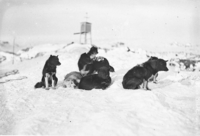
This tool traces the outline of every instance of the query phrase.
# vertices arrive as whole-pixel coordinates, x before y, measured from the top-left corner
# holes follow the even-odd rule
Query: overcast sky
[[[88,21],[92,23],[92,37],[93,43],[99,44],[101,43],[105,44],[115,42],[122,42],[132,44],[143,45],[147,46],[154,45],[160,45],[175,42],[196,44],[200,44],[200,6],[198,0],[0,0],[0,40],[11,40],[14,34],[16,37],[16,41],[20,44],[41,43],[52,42],[57,43],[74,41],[79,43],[79,35],[72,34],[80,31],[80,22],[85,21],[86,12],[88,15]]]

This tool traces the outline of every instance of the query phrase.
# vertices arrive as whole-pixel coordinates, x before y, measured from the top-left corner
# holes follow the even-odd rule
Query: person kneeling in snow
[[[79,70],[83,77],[84,76],[86,75],[89,74],[90,70],[92,65],[88,65],[93,63],[93,59],[95,58],[98,53],[98,51],[97,47],[92,46],[89,51],[90,52],[86,53],[81,54],[81,55],[78,61],[78,66]]]

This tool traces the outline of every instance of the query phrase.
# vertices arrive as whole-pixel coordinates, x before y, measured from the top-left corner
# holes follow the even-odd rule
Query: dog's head
[[[76,81],[74,80],[64,80],[63,85],[64,88],[77,88],[78,85]]]
[[[159,71],[168,71],[167,65],[167,61],[169,60],[157,59],[155,60],[153,60],[149,61],[153,69]]]
[[[93,45],[90,49],[90,50],[87,54],[89,55],[91,59],[94,59],[98,53],[98,48],[94,46]]]
[[[106,79],[110,77],[109,69],[106,67],[101,67],[98,71],[98,77],[103,78],[101,79]]]
[[[149,61],[152,60],[157,60],[158,58],[159,57],[151,56],[150,55]]]
[[[48,60],[49,64],[54,66],[58,66],[62,64],[59,62],[59,60],[58,56],[50,55],[49,59]]]

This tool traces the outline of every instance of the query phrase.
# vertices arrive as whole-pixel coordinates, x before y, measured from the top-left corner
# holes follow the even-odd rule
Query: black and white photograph
[[[194,0],[0,0],[0,135],[54,135],[77,136],[200,136],[200,0]]]

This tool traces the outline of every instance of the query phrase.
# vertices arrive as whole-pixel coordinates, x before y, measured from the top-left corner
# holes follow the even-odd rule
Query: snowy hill
[[[115,47],[99,49],[99,56],[103,56],[107,58],[112,66],[114,67],[116,72],[111,73],[112,85],[105,90],[94,89],[90,91],[62,87],[62,82],[66,74],[72,71],[78,71],[77,63],[80,54],[89,50],[90,45],[81,45],[76,43],[69,45],[65,44],[61,45],[55,45],[49,44],[36,46],[26,50],[22,50],[18,52],[18,59],[13,66],[8,60],[1,63],[0,84],[0,135],[8,134],[13,135],[55,135],[88,136],[154,136],[195,136],[200,135],[200,72],[182,71],[178,74],[173,67],[168,66],[170,70],[167,72],[160,72],[158,78],[158,84],[150,82],[149,87],[153,91],[146,91],[141,89],[135,90],[124,90],[121,83],[125,73],[134,66],[147,60],[147,55],[152,55],[168,59],[174,57],[175,54],[155,52],[150,52],[140,49],[132,49],[128,52],[125,45]],[[41,80],[41,75],[44,64],[50,54],[59,55],[61,66],[57,67],[58,86],[56,90],[34,89],[35,83]],[[4,74],[9,71],[11,74]]]

